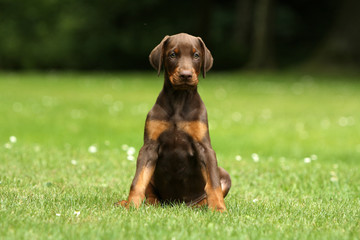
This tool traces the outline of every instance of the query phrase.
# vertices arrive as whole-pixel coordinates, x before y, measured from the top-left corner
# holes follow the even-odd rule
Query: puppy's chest
[[[161,133],[157,140],[159,144],[157,165],[156,172],[162,176],[165,174],[168,175],[168,180],[180,179],[184,179],[188,176],[192,175],[195,168],[196,163],[195,158],[195,150],[193,146],[194,139],[188,132],[189,130],[185,123],[178,124],[172,123],[168,123],[170,124],[166,130]]]
[[[200,142],[206,137],[208,130],[207,126],[204,122],[198,121],[177,121],[169,120],[171,121],[159,120],[151,120],[146,123],[146,134],[149,139],[157,141],[160,141],[160,143],[169,144],[172,142],[177,143],[175,142],[193,141]]]

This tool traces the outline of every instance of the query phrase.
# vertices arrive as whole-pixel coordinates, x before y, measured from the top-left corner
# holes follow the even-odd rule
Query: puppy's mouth
[[[174,74],[169,75],[169,79],[174,89],[179,90],[185,90],[192,89],[196,88],[196,87],[198,83],[198,77],[194,72],[191,77],[191,78],[182,78],[179,72],[175,72]]]

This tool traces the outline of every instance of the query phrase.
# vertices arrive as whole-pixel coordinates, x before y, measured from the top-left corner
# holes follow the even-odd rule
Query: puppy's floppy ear
[[[210,51],[209,50],[206,46],[202,39],[199,37],[198,36],[202,50],[202,68],[203,78],[205,78],[206,74],[206,72],[210,70],[213,64],[213,58]]]
[[[155,70],[157,70],[158,74],[158,76],[160,75],[161,67],[162,67],[163,53],[164,46],[169,38],[169,37],[167,34],[163,39],[152,51],[149,56],[149,59],[150,63]]]

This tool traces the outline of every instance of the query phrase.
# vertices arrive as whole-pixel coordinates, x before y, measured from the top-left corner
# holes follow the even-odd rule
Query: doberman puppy
[[[165,73],[164,84],[155,104],[148,114],[145,125],[144,144],[140,151],[138,156],[135,176],[132,182],[128,199],[114,204],[128,207],[132,205],[138,208],[146,197],[146,203],[153,204],[179,202],[183,202],[191,206],[207,204],[210,209],[217,211],[226,211],[224,200],[231,186],[231,180],[229,174],[222,168],[217,166],[217,161],[215,153],[211,145],[208,127],[207,111],[204,104],[197,91],[198,77],[201,71],[205,79],[206,72],[212,67],[213,59],[211,54],[200,37],[196,37],[183,33],[170,36],[166,36],[152,51],[149,58],[151,64],[159,73],[164,65]]]

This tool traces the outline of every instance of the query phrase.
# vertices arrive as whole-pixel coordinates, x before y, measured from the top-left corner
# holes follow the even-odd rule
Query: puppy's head
[[[171,36],[165,36],[161,42],[152,51],[149,56],[150,64],[157,70],[159,76],[162,66],[164,66],[165,72],[169,79],[172,85],[176,89],[190,89],[196,87],[198,83],[198,76],[202,70],[204,79],[206,75],[206,72],[211,69],[213,62],[212,55],[200,37],[196,37],[183,33],[173,35]]]

